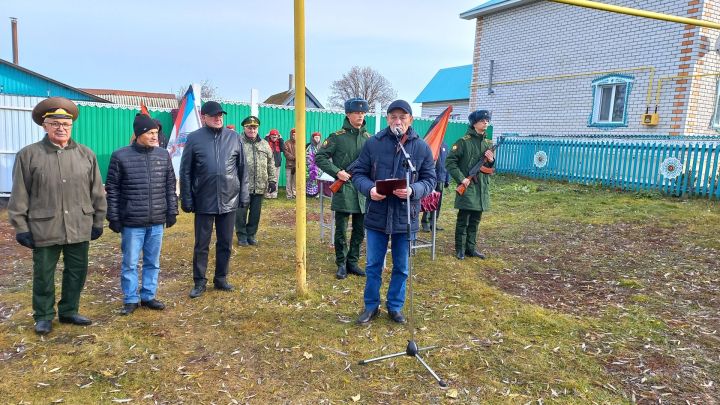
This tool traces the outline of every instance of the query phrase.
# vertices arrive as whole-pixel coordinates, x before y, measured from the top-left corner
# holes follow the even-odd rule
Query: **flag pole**
[[[306,128],[305,43],[305,23],[304,0],[294,0],[295,75],[296,80],[295,93],[296,163],[296,269],[297,295],[302,298],[308,295],[306,272],[306,190],[305,183],[306,163],[305,156]]]

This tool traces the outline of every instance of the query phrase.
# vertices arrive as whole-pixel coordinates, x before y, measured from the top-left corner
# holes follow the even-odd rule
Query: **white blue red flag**
[[[178,111],[168,143],[167,148],[172,159],[174,169],[177,177],[179,173],[180,162],[183,150],[186,143],[188,134],[202,127],[201,126],[200,116],[198,107],[199,101],[196,97],[191,84],[180,102]]]

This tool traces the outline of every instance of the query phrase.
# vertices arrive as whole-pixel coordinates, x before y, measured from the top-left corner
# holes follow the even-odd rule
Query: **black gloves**
[[[244,208],[242,209],[249,207],[249,201],[245,202],[241,201],[239,203],[239,208]]]
[[[268,193],[273,193],[277,191],[277,183],[275,182],[269,182],[268,187]]]
[[[121,232],[123,227],[122,224],[118,221],[110,221],[109,223],[109,227],[112,231],[116,233],[120,233]]]
[[[20,233],[16,234],[16,241],[21,245],[28,248],[32,249],[35,247],[35,243],[32,235],[31,232],[22,232],[24,233]]]
[[[191,205],[186,205],[185,203],[181,203],[181,208],[184,212],[189,213],[195,212],[194,211],[194,207]]]
[[[173,226],[177,221],[177,219],[175,215],[170,215],[166,217],[166,227],[169,228]]]
[[[103,229],[101,226],[100,228],[92,227],[91,236],[91,240],[95,240],[99,238],[103,233]]]

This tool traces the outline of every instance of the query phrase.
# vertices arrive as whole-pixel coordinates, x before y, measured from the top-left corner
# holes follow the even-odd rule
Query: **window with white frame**
[[[720,131],[720,79],[717,83],[715,99],[715,109],[712,120],[712,126],[715,130]]]
[[[628,101],[630,90],[632,86],[633,78],[628,76],[618,75],[610,75],[597,79],[592,82],[593,94],[593,109],[590,121],[590,126],[627,126],[627,119]]]

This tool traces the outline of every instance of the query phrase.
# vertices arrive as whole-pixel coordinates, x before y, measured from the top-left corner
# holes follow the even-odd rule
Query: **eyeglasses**
[[[72,128],[73,124],[71,123],[50,122],[45,122],[45,123],[54,129],[58,129],[62,127],[63,129],[68,130],[71,128]]]

